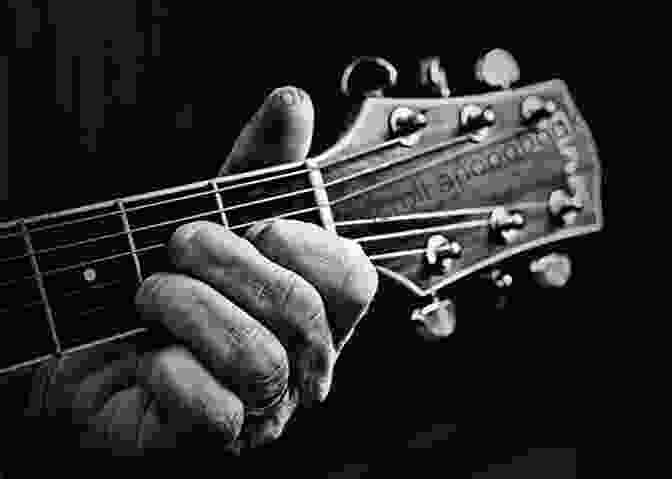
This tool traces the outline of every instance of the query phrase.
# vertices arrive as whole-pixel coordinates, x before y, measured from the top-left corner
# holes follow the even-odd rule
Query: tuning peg
[[[419,131],[427,126],[428,121],[425,115],[419,111],[414,110],[406,107],[398,107],[389,115],[389,125],[393,137],[402,137],[402,144],[406,146],[414,146],[420,139]]]
[[[425,262],[425,267],[428,272],[440,275],[450,273],[453,268],[455,260],[461,257],[463,248],[459,242],[447,238],[442,235],[433,235],[427,241],[426,249],[424,258]]]
[[[466,104],[460,111],[460,131],[464,134],[468,134],[473,141],[480,142],[486,138],[491,128],[496,122],[496,115],[491,106],[487,106],[483,107],[475,104]]]
[[[356,59],[346,67],[341,78],[341,92],[348,97],[383,97],[385,90],[396,85],[398,74],[397,70],[391,63],[384,59],[379,57],[364,56]]]
[[[507,89],[520,78],[520,71],[517,63],[515,59],[508,51],[501,49],[493,49],[478,59],[475,68],[476,79],[483,82],[492,87]]]
[[[450,299],[440,300],[435,296],[433,296],[433,302],[422,308],[417,308],[412,312],[411,320],[420,322],[420,324],[417,329],[418,333],[426,339],[438,339],[448,337],[454,332],[456,320],[454,303]]]
[[[541,125],[544,120],[552,116],[558,109],[557,104],[551,100],[545,100],[535,95],[530,95],[524,99],[521,105],[521,115],[525,123],[529,125]]]
[[[551,217],[554,222],[562,226],[569,226],[575,223],[579,215],[589,201],[589,195],[585,177],[580,175],[570,174],[567,178],[568,189],[571,193],[563,189],[553,191],[550,195],[548,202],[548,210]]]
[[[552,253],[530,263],[530,269],[537,283],[543,287],[550,287],[559,288],[565,286],[569,280],[571,275],[571,259],[566,255]]]
[[[489,224],[490,232],[494,240],[498,243],[509,244],[515,241],[521,234],[526,222],[524,215],[519,211],[510,211],[503,207],[495,207],[490,215]]]
[[[448,97],[451,95],[451,91],[449,87],[445,70],[441,65],[439,57],[434,56],[422,59],[420,62],[419,75],[419,82],[423,89],[433,96]]]

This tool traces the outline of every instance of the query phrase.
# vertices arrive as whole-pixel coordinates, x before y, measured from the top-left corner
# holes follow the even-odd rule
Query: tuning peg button
[[[384,59],[379,57],[374,57],[366,56],[364,57],[359,57],[347,66],[342,75],[341,80],[341,92],[348,97],[383,97],[385,90],[396,85],[398,74],[397,70],[391,63]]]
[[[552,116],[558,109],[557,104],[552,100],[545,100],[535,95],[531,95],[524,99],[521,105],[521,115],[525,123],[531,125],[539,125],[546,119]]]
[[[447,238],[442,235],[433,235],[428,239],[425,254],[425,267],[431,272],[438,274],[446,274],[451,272],[453,268],[455,260],[461,257],[463,248],[459,242]]]
[[[420,322],[420,324],[417,330],[421,335],[427,339],[438,339],[448,337],[454,332],[456,323],[455,308],[454,304],[450,299],[440,300],[434,295],[432,303],[422,308],[417,308],[412,312],[411,320]]]
[[[521,235],[526,223],[524,215],[519,211],[510,211],[503,207],[497,207],[492,210],[489,222],[490,231],[496,241],[500,243],[508,244],[512,243]]]
[[[575,223],[584,206],[583,196],[579,193],[575,193],[572,197],[564,190],[555,190],[550,195],[548,203],[548,210],[554,222],[562,226],[569,226]]]
[[[440,63],[440,57],[429,57],[420,60],[419,81],[420,85],[429,93],[433,96],[448,97],[452,94],[448,84],[446,72]]]
[[[568,256],[555,253],[552,253],[530,263],[530,269],[536,281],[540,286],[545,287],[559,288],[565,286],[570,279],[572,270],[571,265],[571,261]]]
[[[476,64],[475,69],[476,78],[481,81],[492,87],[507,89],[520,78],[520,71],[517,63],[515,59],[508,51],[501,49],[493,49],[479,59]]]

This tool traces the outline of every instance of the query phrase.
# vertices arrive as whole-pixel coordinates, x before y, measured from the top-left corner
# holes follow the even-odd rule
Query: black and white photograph
[[[326,48],[339,38],[320,30],[325,18],[298,19],[295,6],[281,14],[234,15],[226,6],[155,0],[10,0],[0,15],[0,147],[0,413],[3,426],[0,479],[105,475],[176,477],[199,474],[227,477],[442,477],[575,479],[577,451],[591,393],[591,351],[582,331],[600,315],[605,258],[605,172],[609,167],[603,69],[607,63],[596,41],[523,42],[481,37],[474,22],[469,35],[426,37],[410,28],[382,29],[384,21],[367,23],[368,32],[386,37],[385,51],[365,45]]]

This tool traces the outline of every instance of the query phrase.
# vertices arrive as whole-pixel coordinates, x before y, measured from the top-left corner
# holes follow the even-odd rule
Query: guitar
[[[417,302],[409,319],[425,324],[436,336],[447,336],[455,329],[454,302],[445,295],[452,285],[477,275],[489,275],[498,285],[505,286],[511,279],[493,267],[508,259],[572,237],[584,236],[603,229],[600,164],[594,140],[563,80],[550,81],[478,95],[426,99],[369,97],[364,100],[347,134],[327,151],[306,160],[111,200],[73,209],[0,223],[0,318],[13,328],[0,339],[0,374],[40,364],[55,355],[65,355],[148,332],[131,312],[136,289],[143,279],[167,266],[166,243],[176,227],[198,219],[217,222],[240,234],[253,223],[270,218],[288,218],[311,222],[359,243],[381,274],[407,290]],[[547,273],[548,267],[567,268],[561,257],[548,257],[529,266],[531,273]]]

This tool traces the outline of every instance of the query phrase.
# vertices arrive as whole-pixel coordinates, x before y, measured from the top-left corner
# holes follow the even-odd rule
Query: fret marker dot
[[[96,278],[96,273],[94,269],[92,268],[87,268],[86,270],[85,268],[83,275],[84,275],[84,279],[88,282],[93,282]]]

